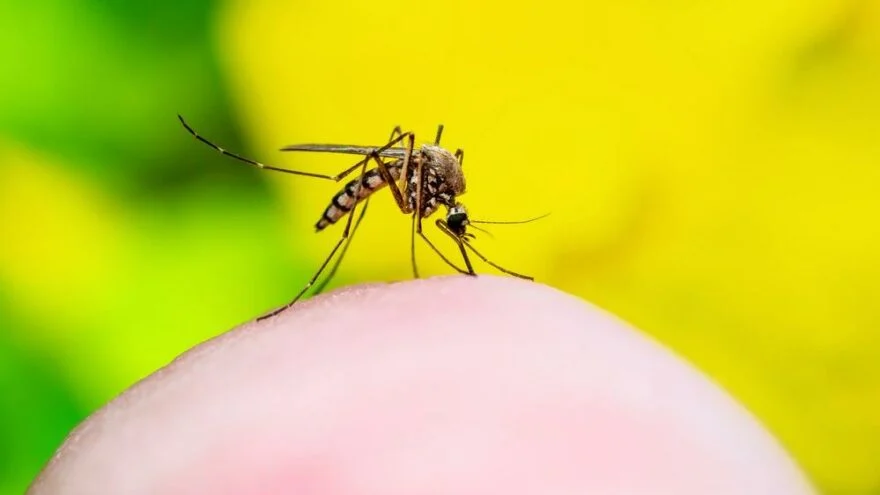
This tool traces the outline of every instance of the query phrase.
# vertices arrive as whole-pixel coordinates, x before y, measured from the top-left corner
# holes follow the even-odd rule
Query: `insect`
[[[439,125],[433,143],[415,147],[415,136],[413,132],[403,132],[399,126],[394,128],[386,144],[378,147],[336,144],[296,144],[283,147],[280,151],[317,152],[350,154],[363,156],[358,162],[334,176],[271,166],[229,151],[198,134],[182,117],[177,115],[183,127],[198,140],[222,154],[261,169],[339,182],[359,169],[359,175],[344,186],[332,199],[315,226],[318,233],[347,216],[346,224],[340,237],[327,257],[309,281],[289,303],[259,318],[264,319],[275,315],[294,305],[317,281],[339,251],[339,255],[324,280],[316,289],[316,293],[321,291],[335,274],[366,212],[372,194],[387,186],[391,192],[400,211],[411,216],[411,261],[414,277],[419,278],[415,252],[415,240],[417,235],[448,265],[461,274],[476,276],[468,254],[469,250],[483,261],[501,272],[530,281],[534,278],[504,268],[485,257],[471,243],[475,236],[466,230],[468,226],[482,230],[474,224],[514,224],[531,222],[547,215],[521,221],[483,221],[470,219],[466,207],[456,198],[465,192],[465,180],[462,168],[464,151],[459,149],[452,153],[439,146],[444,126]],[[461,268],[444,255],[427,236],[423,229],[422,221],[436,212],[441,206],[446,208],[445,218],[435,219],[435,225],[455,242],[464,262],[465,268]],[[361,204],[360,213],[354,224],[355,211]]]

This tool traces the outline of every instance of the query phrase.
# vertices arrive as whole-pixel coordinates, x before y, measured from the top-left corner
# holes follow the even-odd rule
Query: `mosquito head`
[[[466,233],[466,228],[469,223],[468,215],[465,207],[461,203],[457,203],[448,209],[446,219],[446,223],[451,231],[457,236],[462,236]]]

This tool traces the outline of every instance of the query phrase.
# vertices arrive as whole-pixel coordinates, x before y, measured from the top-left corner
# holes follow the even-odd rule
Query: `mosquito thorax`
[[[421,147],[421,153],[426,159],[426,164],[433,172],[442,177],[443,181],[447,184],[451,192],[456,195],[465,193],[465,180],[461,165],[453,154],[447,150],[439,146],[426,144]]]
[[[445,149],[435,145],[423,145],[414,156],[414,163],[410,165],[408,173],[408,207],[415,210],[421,204],[419,215],[423,218],[430,217],[442,204],[452,209],[457,203],[455,197],[463,193],[465,188],[465,183],[461,165],[456,156]]]

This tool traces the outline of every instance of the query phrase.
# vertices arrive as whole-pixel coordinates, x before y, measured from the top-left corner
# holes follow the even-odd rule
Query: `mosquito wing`
[[[374,147],[354,145],[330,144],[296,144],[283,147],[280,151],[295,151],[318,152],[347,154],[364,155],[369,155],[372,151],[382,148],[378,146]],[[395,158],[404,158],[406,150],[406,148],[388,148],[379,152],[379,156]]]

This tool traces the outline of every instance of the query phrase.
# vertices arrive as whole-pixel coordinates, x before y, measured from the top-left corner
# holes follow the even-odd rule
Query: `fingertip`
[[[516,279],[481,276],[451,277],[353,287],[308,300],[266,320],[251,322],[195,348],[106,407],[102,413],[87,421],[64,455],[45,471],[32,493],[234,493],[260,486],[267,492],[325,493],[478,493],[550,493],[811,493],[795,465],[751,416],[687,363],[617,318],[553,288]]]

